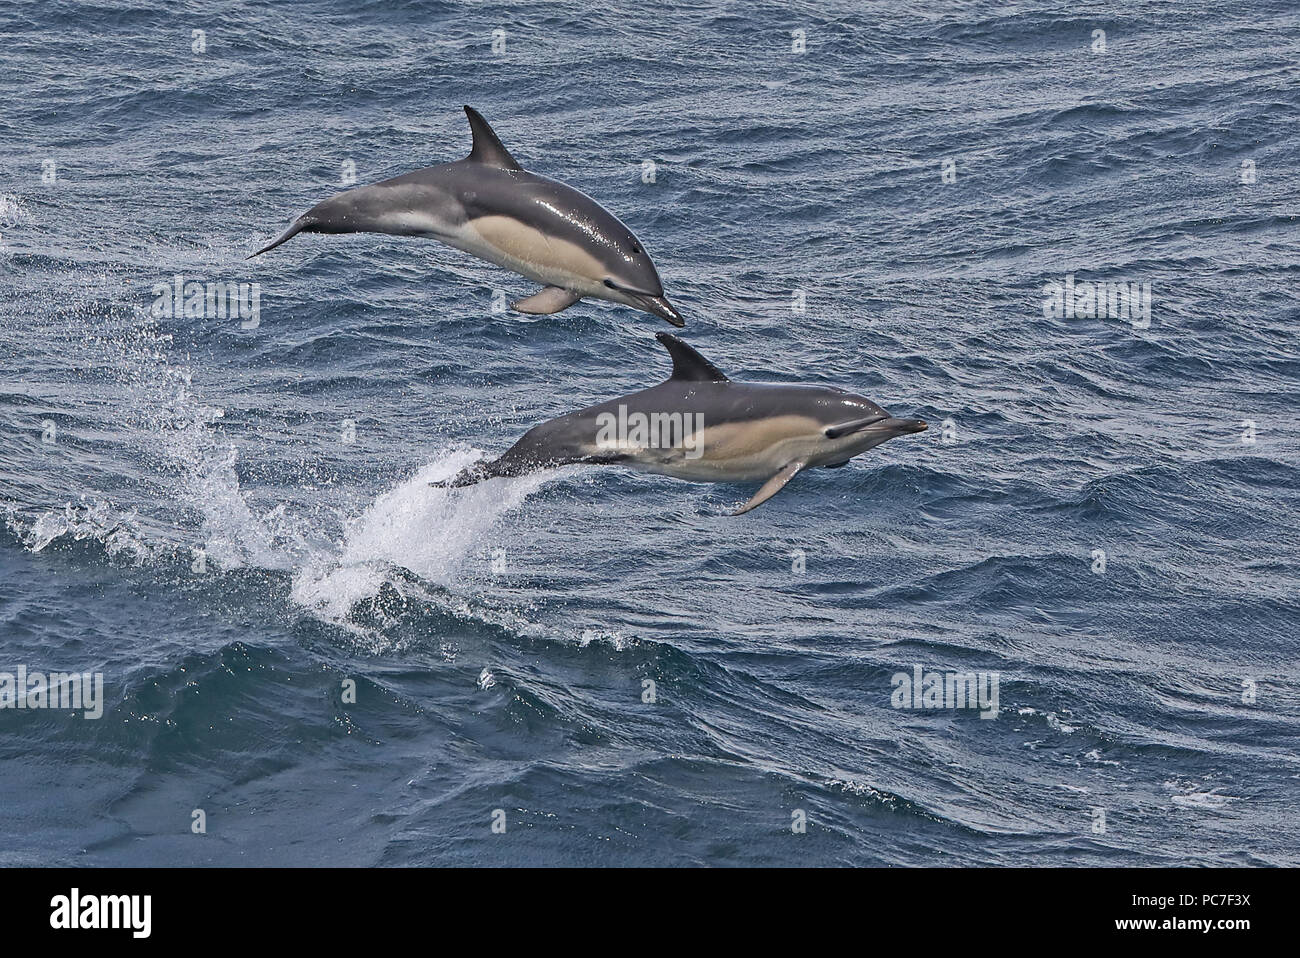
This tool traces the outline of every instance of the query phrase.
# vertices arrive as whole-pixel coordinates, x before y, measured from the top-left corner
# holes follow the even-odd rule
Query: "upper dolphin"
[[[587,296],[629,305],[681,327],[686,322],[665,297],[659,274],[640,242],[627,226],[589,197],[567,185],[522,169],[477,110],[465,105],[472,135],[472,150],[466,158],[409,173],[372,185],[354,188],[317,204],[250,259],[278,246],[301,232],[330,233],[376,232],[395,235],[431,237],[541,283],[545,288],[511,305],[518,311],[538,314],[559,312]]]
[[[747,512],[778,493],[800,471],[816,467],[835,468],[893,437],[926,430],[923,420],[895,418],[873,401],[839,388],[822,386],[731,382],[720,370],[678,337],[662,332],[656,336],[667,349],[674,365],[671,377],[657,386],[555,418],[533,427],[497,460],[472,464],[454,478],[432,485],[458,487],[497,477],[512,476],[568,464],[622,464],[634,469],[695,481],[733,482],[763,481],[762,487],[733,516]]]

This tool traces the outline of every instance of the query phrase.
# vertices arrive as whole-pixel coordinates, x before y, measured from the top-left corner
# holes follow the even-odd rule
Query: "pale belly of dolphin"
[[[637,470],[691,481],[722,482],[765,481],[791,462],[802,461],[809,467],[829,464],[849,458],[862,448],[862,441],[855,436],[832,442],[822,432],[823,424],[806,416],[786,415],[745,422],[732,422],[706,428],[692,437],[691,443],[666,448],[644,447],[608,447],[597,449],[597,453],[618,451],[632,454],[623,464]]]
[[[443,242],[548,286],[555,286],[589,295],[599,296],[608,292],[603,282],[606,271],[596,258],[576,244],[563,239],[548,236],[540,230],[507,216],[485,216],[470,220],[455,230],[438,235]]]
[[[375,231],[393,234],[430,237],[543,284],[602,298],[609,293],[603,282],[606,271],[596,258],[576,244],[544,233],[508,216],[483,216],[454,225],[425,208],[422,196],[413,196],[409,207],[387,211],[372,224]]]

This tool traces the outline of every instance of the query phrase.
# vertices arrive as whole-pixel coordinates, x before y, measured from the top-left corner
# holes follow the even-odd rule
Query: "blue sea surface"
[[[118,865],[1300,865],[1300,416],[1300,13],[1293,2],[730,3],[110,2],[7,0],[0,8],[0,671],[103,673],[104,714],[0,707],[0,863]],[[601,301],[538,317],[499,310],[537,284],[432,241],[379,235],[303,236],[255,260],[245,258],[316,202],[340,190],[466,155],[465,103],[480,109],[521,164],[592,195],[638,233],[688,324],[682,336],[734,379],[839,385],[932,424],[835,469],[806,472],[754,513],[729,517],[754,486],[695,484],[613,468],[575,468],[454,491],[428,487],[550,417],[661,382],[670,369],[656,318]],[[152,315],[157,286],[175,278],[258,284],[258,320]],[[896,677],[917,670],[997,679],[995,709],[896,707]],[[1046,291],[1067,283],[1132,283],[1150,292],[1150,318],[1059,314]]]

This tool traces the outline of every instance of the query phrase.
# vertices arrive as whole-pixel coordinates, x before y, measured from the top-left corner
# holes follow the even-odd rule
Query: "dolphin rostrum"
[[[800,471],[816,467],[836,468],[893,437],[927,430],[926,421],[896,418],[872,401],[836,387],[732,382],[718,368],[676,336],[661,332],[656,335],[673,360],[672,377],[656,386],[537,424],[495,461],[474,463],[452,479],[430,485],[455,488],[498,477],[507,477],[570,464],[620,464],[637,470],[694,481],[719,482],[762,481],[760,490],[732,515],[748,512],[775,495]]]
[[[587,296],[621,303],[662,318],[680,328],[686,322],[665,297],[659,274],[638,239],[624,224],[588,196],[560,182],[523,170],[478,111],[465,105],[472,135],[472,150],[466,158],[409,173],[372,185],[354,188],[317,204],[253,257],[281,245],[299,233],[380,233],[404,236],[431,237],[543,284],[544,289],[512,304],[517,311],[536,314],[558,313]]]

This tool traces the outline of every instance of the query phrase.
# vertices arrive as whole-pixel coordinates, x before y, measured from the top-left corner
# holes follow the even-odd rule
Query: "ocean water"
[[[1299,15],[1293,3],[686,3],[94,2],[7,0],[0,15],[0,671],[103,673],[103,714],[0,707],[0,861],[7,864],[1290,865],[1300,864],[1297,542],[1300,531]],[[493,309],[535,289],[531,282],[433,242],[378,236],[304,236],[252,262],[244,257],[354,173],[361,184],[465,155],[470,142],[461,104],[476,105],[525,167],[578,186],[632,226],[653,256],[692,343],[735,379],[838,384],[933,425],[835,469],[806,474],[753,514],[726,516],[754,487],[692,484],[613,469],[575,469],[448,492],[427,486],[554,415],[660,382],[668,368],[654,318],[603,302],[535,318]],[[184,279],[258,284],[258,319],[153,316],[154,285]],[[997,679],[996,708],[895,708],[895,677],[918,669]],[[1132,283],[1150,295],[1149,319],[1045,309],[1046,291],[1068,282]]]

